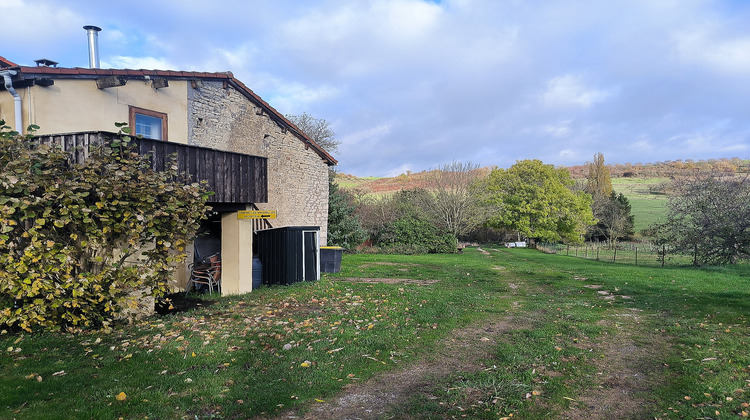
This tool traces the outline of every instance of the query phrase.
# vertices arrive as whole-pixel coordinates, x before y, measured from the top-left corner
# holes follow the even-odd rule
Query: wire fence
[[[652,244],[648,242],[625,242],[614,245],[603,243],[587,243],[583,245],[569,245],[557,243],[547,243],[543,242],[537,244],[537,248],[547,253],[562,255],[593,260],[625,264],[660,267],[668,266],[688,265],[692,263],[692,256],[676,253],[670,246]]]

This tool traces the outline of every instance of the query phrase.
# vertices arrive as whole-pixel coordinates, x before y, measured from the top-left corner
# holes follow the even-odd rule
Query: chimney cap
[[[56,67],[59,63],[55,61],[43,58],[41,59],[34,60],[38,67]]]
[[[102,30],[101,28],[93,25],[87,25],[82,27],[84,28],[82,29],[89,30],[93,30],[98,32]]]

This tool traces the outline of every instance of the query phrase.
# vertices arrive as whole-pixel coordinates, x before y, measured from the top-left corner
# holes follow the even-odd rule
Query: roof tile
[[[284,116],[239,80],[235,78],[232,72],[203,72],[167,70],[125,69],[75,68],[36,66],[38,67],[20,66],[0,56],[0,63],[10,66],[19,67],[22,73],[31,75],[36,74],[53,74],[63,76],[67,75],[74,76],[80,75],[91,76],[111,76],[111,75],[136,77],[151,76],[212,79],[217,80],[227,80],[285,125],[291,128],[295,135],[314,149],[319,156],[332,164],[338,163],[335,159]]]

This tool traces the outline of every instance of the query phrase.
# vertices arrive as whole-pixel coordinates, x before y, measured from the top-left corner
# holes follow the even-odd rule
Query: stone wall
[[[274,120],[240,91],[221,82],[203,81],[194,87],[188,86],[188,144],[264,157],[268,158],[268,203],[255,203],[261,210],[277,210],[278,218],[270,221],[273,227],[296,226],[320,226],[321,245],[327,244],[328,180],[328,165],[312,148],[307,148],[304,142]]]

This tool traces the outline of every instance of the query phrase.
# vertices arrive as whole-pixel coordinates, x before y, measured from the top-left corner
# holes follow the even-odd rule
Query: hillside
[[[651,163],[621,164],[610,164],[606,166],[610,169],[613,186],[616,192],[621,193],[627,197],[630,203],[635,222],[635,231],[639,232],[656,222],[666,213],[667,196],[663,191],[663,185],[675,176],[686,175],[697,171],[731,173],[746,173],[750,165],[750,161],[737,158],[723,158],[697,161],[689,160],[681,160]],[[366,177],[362,178],[348,174],[336,174],[336,180],[341,187],[361,194],[386,195],[403,189],[424,188],[432,171],[424,171],[416,173],[408,172],[395,177]],[[587,167],[583,165],[567,167],[574,179],[583,180],[587,175]]]
[[[617,191],[629,196],[637,193],[642,194],[647,191],[651,196],[655,187],[672,177],[697,171],[729,173],[747,172],[750,167],[750,159],[733,158],[701,160],[680,160],[649,163],[644,163],[607,164],[614,184],[622,185],[621,189],[615,186]],[[335,178],[341,187],[366,193],[386,194],[403,189],[425,187],[427,179],[432,171],[412,172],[408,171],[395,177],[358,177],[354,175],[337,173]],[[587,168],[585,164],[567,167],[573,179],[585,179],[587,175]],[[614,181],[619,178],[637,180],[639,181]]]

